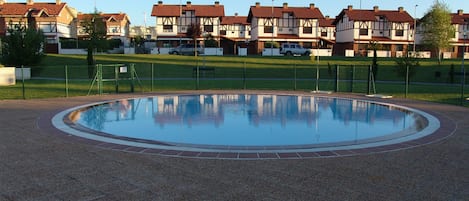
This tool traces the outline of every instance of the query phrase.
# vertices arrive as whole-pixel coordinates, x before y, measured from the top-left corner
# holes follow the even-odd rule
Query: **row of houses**
[[[61,40],[70,39],[78,39],[88,37],[81,26],[82,21],[89,18],[90,14],[84,14],[71,7],[66,3],[60,0],[50,3],[35,2],[32,0],[28,0],[24,3],[9,3],[4,0],[0,0],[0,36],[8,34],[8,29],[20,26],[30,26],[32,20],[35,24],[36,28],[40,29],[44,32],[46,39],[46,44],[45,51],[49,53],[59,53],[59,44]],[[124,13],[104,14],[100,14],[105,22],[107,29],[107,37],[110,39],[120,39],[124,43],[128,43],[130,39],[130,20],[128,15]]]
[[[402,7],[392,10],[381,10],[377,5],[372,9],[355,9],[351,6],[344,8],[334,19],[324,15],[314,3],[304,7],[292,7],[285,3],[281,6],[264,6],[257,2],[250,7],[248,16],[226,16],[223,5],[217,0],[211,5],[193,5],[189,0],[184,4],[165,4],[159,0],[152,8],[151,16],[155,18],[155,26],[137,26],[131,27],[129,16],[124,13],[102,13],[108,30],[108,38],[117,38],[122,40],[124,46],[131,46],[131,38],[141,36],[153,43],[155,48],[167,48],[174,47],[182,43],[191,43],[191,39],[186,36],[189,26],[193,24],[199,24],[203,35],[198,39],[203,43],[205,37],[211,37],[217,42],[217,46],[223,49],[224,54],[237,54],[240,46],[248,49],[249,54],[261,54],[268,44],[298,43],[307,48],[316,49],[329,49],[332,55],[347,56],[368,55],[367,47],[372,41],[380,44],[383,56],[392,57],[400,56],[407,51],[413,51],[414,46],[419,51],[424,50],[421,44],[421,36],[415,27],[417,20],[413,17]],[[54,3],[36,3],[32,0],[28,0],[24,3],[8,3],[4,0],[0,0],[0,34],[5,35],[8,27],[15,26],[25,22],[25,18],[34,18],[37,26],[45,32],[48,44],[46,50],[50,52],[58,52],[60,40],[73,38],[78,39],[87,37],[80,26],[81,22],[87,18],[87,14],[83,14],[59,0]],[[469,14],[464,14],[461,9],[452,14],[452,24],[456,27],[456,32],[451,42],[453,48],[447,51],[447,57],[460,57],[467,49],[468,40],[464,34],[469,31]]]

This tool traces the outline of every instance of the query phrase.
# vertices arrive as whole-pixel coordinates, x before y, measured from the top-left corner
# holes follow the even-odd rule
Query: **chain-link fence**
[[[369,65],[345,65],[329,64],[325,65],[313,64],[270,64],[240,61],[222,65],[203,61],[194,62],[188,60],[187,65],[175,64],[128,63],[102,65],[99,72],[97,66],[66,65],[62,66],[35,67],[31,68],[31,79],[25,80],[18,80],[15,86],[0,86],[0,99],[6,99],[80,96],[109,93],[147,92],[167,90],[200,90],[213,89],[222,90],[245,89],[278,90],[323,91],[370,94],[382,94],[456,104],[466,104],[465,96],[467,92],[464,87],[467,81],[457,66],[452,65],[440,66],[436,68],[424,67],[411,67],[403,69],[395,66],[380,66],[375,74],[371,71]],[[102,74],[97,77],[98,72]]]

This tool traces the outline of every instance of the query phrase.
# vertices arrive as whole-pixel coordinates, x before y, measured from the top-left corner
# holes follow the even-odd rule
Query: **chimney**
[[[186,6],[186,7],[190,8],[191,6],[191,1],[187,1]]]
[[[404,11],[404,7],[398,7],[398,9],[399,13],[405,12]]]
[[[464,12],[462,9],[459,9],[457,12],[458,15],[461,16],[465,13]]]
[[[219,1],[215,1],[215,7],[219,7],[220,3]]]
[[[236,17],[238,17],[238,13],[236,11],[235,16]]]
[[[33,5],[34,3],[34,1],[32,0],[27,0],[27,5]]]
[[[163,6],[163,1],[158,1],[158,6]]]
[[[315,4],[313,3],[312,2],[309,6],[310,9],[315,9]]]
[[[330,16],[326,15],[325,18],[327,20],[329,20]]]
[[[288,9],[288,3],[284,2],[286,3],[283,3],[283,7],[284,9]]]
[[[374,6],[373,8],[374,12],[378,12],[379,11],[379,7],[378,6]]]
[[[352,5],[348,5],[347,9],[350,11],[353,10],[353,6]]]
[[[260,2],[256,2],[255,5],[256,8],[259,8],[260,6]]]
[[[62,1],[61,3],[61,0],[56,0],[56,5],[61,5]]]

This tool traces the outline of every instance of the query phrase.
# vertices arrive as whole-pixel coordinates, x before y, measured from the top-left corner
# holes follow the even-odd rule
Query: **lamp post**
[[[273,56],[274,40],[274,0],[272,0],[271,13],[272,30],[271,46],[271,56]]]
[[[466,75],[464,63],[465,61],[465,55],[466,43],[466,39],[467,31],[464,31],[463,34],[463,46],[462,57],[461,74],[461,105],[465,104],[464,103],[465,84],[465,80],[466,78],[465,73]]]
[[[413,55],[415,58],[416,54],[416,40],[417,24],[417,9],[418,5],[416,3],[414,11],[414,27],[413,42]]]

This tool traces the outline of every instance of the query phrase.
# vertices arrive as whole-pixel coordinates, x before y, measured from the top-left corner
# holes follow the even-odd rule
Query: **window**
[[[264,22],[264,33],[274,33],[273,24],[274,26],[273,19],[271,18],[267,19],[265,19]]]
[[[306,34],[312,34],[312,27],[303,27],[303,33]]]
[[[395,36],[404,36],[404,31],[402,30],[396,30],[395,32]]]
[[[163,25],[163,32],[173,32],[173,26],[171,25]]]
[[[169,18],[170,17],[166,18],[163,18],[163,32],[173,32],[173,18]]]
[[[207,32],[213,32],[213,25],[204,25],[204,31]]]
[[[368,36],[368,29],[360,29],[359,34],[362,36]]]
[[[404,49],[404,45],[400,44],[397,44],[396,47],[396,51],[403,51]]]
[[[203,31],[206,32],[211,32],[209,33],[213,32],[214,28],[213,29],[214,19],[212,18],[202,18],[202,22],[204,29]]]
[[[109,27],[108,30],[109,33],[119,33],[120,30],[119,27],[111,26],[113,27]]]
[[[226,30],[220,30],[220,35],[226,35]]]
[[[321,36],[323,37],[327,37],[328,35],[327,31],[323,30],[322,32],[321,30]]]
[[[306,34],[312,34],[313,30],[312,31],[313,24],[312,20],[305,20],[304,24],[303,25],[303,33]]]
[[[283,13],[283,17],[279,20],[280,27],[291,28],[289,27],[294,27],[295,25],[295,18],[293,13],[291,12],[285,12],[287,13]]]

